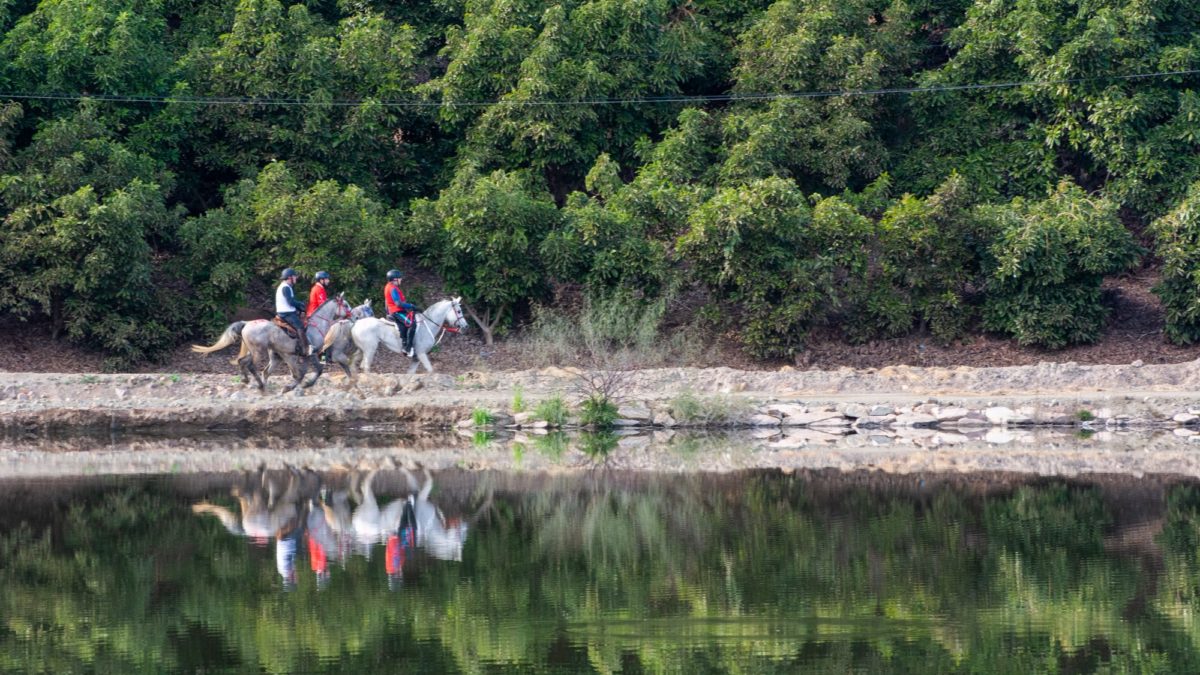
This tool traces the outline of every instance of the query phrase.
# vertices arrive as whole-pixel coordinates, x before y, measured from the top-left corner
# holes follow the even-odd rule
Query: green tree
[[[1163,302],[1166,316],[1166,337],[1176,344],[1191,344],[1200,338],[1200,181],[1193,184],[1186,195],[1170,212],[1153,223],[1152,228],[1155,239],[1155,252],[1162,261],[1160,282],[1154,290]]]
[[[283,161],[266,165],[256,178],[243,180],[226,190],[226,205],[189,220],[180,228],[185,254],[185,269],[196,290],[203,319],[210,324],[226,321],[229,309],[244,305],[249,289],[274,284],[281,269],[291,265],[307,276],[324,269],[333,276],[335,289],[346,292],[356,304],[360,297],[370,297],[382,284],[382,275],[400,253],[400,226],[397,215],[356,186],[345,186],[330,180],[304,185]]]
[[[545,288],[544,268],[537,248],[547,233],[558,225],[560,216],[543,182],[528,170],[481,173],[473,166],[465,165],[459,169],[451,185],[441,192],[437,200],[415,200],[408,228],[408,241],[422,243],[425,258],[444,278],[449,288],[463,295],[468,303],[465,308],[482,330],[486,344],[492,345],[495,331],[508,320],[514,307],[539,295]]]
[[[834,322],[839,313],[861,301],[865,286],[867,259],[866,243],[875,225],[839,198],[823,199],[812,208],[793,182],[776,177],[753,181],[741,187],[721,189],[691,215],[691,229],[679,239],[678,248],[684,261],[713,294],[721,326],[736,328],[739,338],[750,353],[763,358],[795,354],[811,327]]]
[[[1093,342],[1100,337],[1109,310],[1101,302],[1101,283],[1104,276],[1127,270],[1137,263],[1140,251],[1129,231],[1120,222],[1114,201],[1090,197],[1078,186],[1065,180],[1043,201],[1029,201],[1017,197],[1010,204],[983,206],[978,211],[986,226],[993,229],[984,310],[984,324],[987,329],[1009,333],[1022,345],[1038,345],[1054,349],[1073,344]]]
[[[173,341],[172,328],[187,320],[178,309],[179,301],[153,282],[151,238],[162,238],[173,231],[178,214],[166,204],[173,177],[158,163],[131,150],[117,139],[114,131],[99,120],[94,106],[84,103],[74,115],[43,124],[28,147],[15,154],[6,173],[0,177],[0,206],[5,214],[0,249],[0,308],[19,317],[47,316],[51,319],[55,338],[65,333],[72,341],[97,348],[109,355],[108,367],[125,366],[158,353]]]

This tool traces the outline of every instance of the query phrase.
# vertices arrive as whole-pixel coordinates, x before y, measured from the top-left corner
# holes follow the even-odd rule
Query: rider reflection
[[[399,528],[388,536],[386,543],[385,565],[388,581],[389,590],[396,590],[403,584],[403,568],[409,551],[416,546],[417,528],[413,497],[410,495],[405,501]]]

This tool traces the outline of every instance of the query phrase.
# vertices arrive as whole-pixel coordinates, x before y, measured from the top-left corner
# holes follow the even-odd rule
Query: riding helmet
[[[290,277],[295,276],[299,276],[298,272],[291,267],[284,269],[281,273],[280,278],[284,280]]]
[[[324,279],[329,279],[331,278],[330,274],[326,271],[318,271],[314,276],[314,280],[317,281]]]
[[[388,281],[402,278],[403,276],[400,270],[394,269],[388,271],[386,276]]]

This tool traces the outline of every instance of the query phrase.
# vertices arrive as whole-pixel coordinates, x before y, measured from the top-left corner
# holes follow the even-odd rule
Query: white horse
[[[445,332],[457,332],[469,326],[461,307],[461,298],[455,298],[443,300],[416,314],[417,325],[414,336],[414,352],[408,374],[415,373],[419,365],[423,365],[427,373],[432,373],[433,369],[427,354],[439,343]],[[380,343],[396,353],[403,353],[402,341],[398,327],[391,321],[374,318],[365,318],[356,322],[350,330],[354,343],[363,352],[362,372],[368,372]]]

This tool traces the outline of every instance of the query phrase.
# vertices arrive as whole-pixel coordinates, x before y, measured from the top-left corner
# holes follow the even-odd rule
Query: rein
[[[432,348],[439,346],[446,333],[458,334],[462,330],[455,326],[447,326],[445,318],[439,326],[439,333],[434,337],[433,331],[428,324],[432,322],[422,311],[416,314],[425,320],[420,324],[435,340]],[[457,306],[451,303],[451,306],[454,311],[456,321],[463,318]]]

